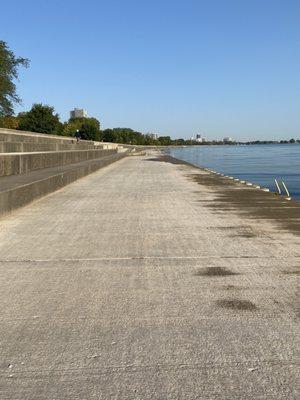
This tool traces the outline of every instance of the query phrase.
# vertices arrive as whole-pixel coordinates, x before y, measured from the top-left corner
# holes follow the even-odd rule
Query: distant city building
[[[203,138],[201,134],[197,134],[196,137],[195,141],[199,143],[207,142],[206,141],[206,139],[204,137]]]
[[[88,116],[87,111],[83,109],[81,109],[75,108],[74,110],[70,111],[70,117],[71,119],[78,118],[87,118]]]
[[[231,137],[225,137],[223,140],[224,143],[231,143],[236,141]]]
[[[156,140],[158,139],[158,134],[154,133],[148,133],[145,135],[154,140]]]

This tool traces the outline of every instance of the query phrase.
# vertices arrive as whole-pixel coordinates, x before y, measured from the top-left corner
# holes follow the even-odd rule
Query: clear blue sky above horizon
[[[28,110],[35,101],[53,105],[63,121],[68,119],[70,110],[76,107],[86,109],[90,115],[100,119],[103,128],[122,126],[142,131],[187,138],[200,132],[210,139],[232,136],[239,140],[262,139],[300,138],[300,0],[294,0],[188,0],[184,1],[172,0],[77,1],[73,0],[44,2],[30,0],[6,2],[1,5],[0,39],[5,41],[17,55],[27,57],[31,60],[29,69],[20,71],[20,82],[16,85],[24,103],[15,111]]]

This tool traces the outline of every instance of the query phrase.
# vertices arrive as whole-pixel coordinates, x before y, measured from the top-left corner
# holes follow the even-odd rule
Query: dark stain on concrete
[[[249,226],[239,226],[239,228],[236,227],[238,226],[226,226],[224,227],[217,227],[207,228],[210,229],[217,230],[221,232],[223,231],[226,232],[230,232],[229,237],[240,237],[251,238],[256,237],[259,235]]]
[[[228,285],[224,288],[227,290],[234,290],[237,288],[233,285]]]
[[[225,308],[240,311],[255,311],[257,310],[257,306],[255,304],[248,300],[232,299],[221,299],[223,300],[218,300],[216,303],[218,307],[223,308]]]
[[[180,165],[187,165],[195,167],[192,164],[182,160],[180,160],[168,155],[162,155],[160,156],[146,159],[145,161],[146,161],[165,162]]]
[[[300,268],[299,270],[289,271],[283,271],[282,273],[286,275],[300,275]]]
[[[250,289],[246,287],[237,286],[230,284],[225,286],[224,287],[225,290],[233,291],[240,290],[238,291],[242,290],[246,290]]]
[[[152,161],[165,162],[193,167],[194,172],[197,169],[203,173],[191,173],[186,175],[187,178],[196,182],[200,185],[211,188],[216,196],[214,200],[207,202],[206,206],[215,211],[219,210],[242,215],[250,219],[259,220],[267,220],[277,224],[280,229],[294,234],[300,237],[300,202],[294,200],[288,201],[281,196],[275,195],[275,193],[266,192],[246,186],[232,180],[207,172],[203,169],[184,161],[179,160],[168,155],[162,155],[158,157],[151,159]],[[255,237],[250,234],[245,233],[243,237]]]
[[[234,235],[231,235],[231,237],[236,237],[251,238],[257,237],[257,235],[253,232],[240,232]]]
[[[222,267],[206,267],[208,268],[198,269],[194,275],[199,276],[207,277],[226,276],[238,275],[240,274],[231,271],[226,268]]]
[[[300,213],[300,203],[293,201],[287,201],[283,198],[275,195],[241,185],[230,180],[223,180],[217,176],[210,174],[193,174],[194,181],[201,185],[210,186],[214,191],[217,197],[214,201],[206,205],[211,209],[218,209],[229,212],[234,212],[245,215],[248,219],[269,220],[278,224],[282,228],[295,234],[300,235],[300,225],[299,221]],[[245,237],[250,236],[245,233]],[[255,236],[250,234],[251,238]]]

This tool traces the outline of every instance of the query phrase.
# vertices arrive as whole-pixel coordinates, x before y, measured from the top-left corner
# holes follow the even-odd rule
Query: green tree
[[[80,130],[81,138],[85,140],[90,140],[99,141],[100,139],[100,122],[95,118],[84,118],[84,122],[83,120],[82,123]]]
[[[160,136],[158,139],[159,143],[162,145],[167,146],[172,144],[172,138],[171,140],[170,136]]]
[[[18,129],[19,123],[19,121],[17,117],[13,116],[0,116],[0,127],[3,128],[14,129]]]
[[[102,140],[105,142],[117,142],[114,132],[114,131],[115,130],[107,128],[109,129],[106,129],[101,132],[102,136]]]
[[[143,135],[141,132],[135,131],[129,128],[123,128],[117,127],[119,128],[106,129],[101,132],[102,136],[102,140],[106,142],[123,143],[137,145],[156,145],[160,143],[156,140],[155,140],[148,135]]]
[[[0,116],[10,116],[14,114],[14,104],[22,102],[20,98],[16,92],[16,86],[14,80],[18,79],[18,68],[21,66],[28,67],[29,63],[28,59],[20,57],[16,57],[14,53],[9,48],[5,41],[0,41]]]
[[[59,120],[59,116],[54,112],[54,108],[50,106],[41,104],[34,104],[31,109],[31,110],[27,112],[23,112],[18,115],[19,123],[19,129],[29,131],[50,134],[62,134],[62,125]]]
[[[111,129],[107,129],[103,131],[102,132],[102,140],[106,142],[123,143],[129,143],[136,144],[136,134],[132,129],[128,128],[115,128]]]
[[[64,123],[63,134],[65,136],[75,136],[75,133],[77,129],[80,130],[81,125],[80,121],[76,120],[69,120],[69,121]]]
[[[177,139],[174,139],[172,144],[174,145],[178,145],[181,146],[185,144],[185,140],[181,138]]]
[[[64,126],[64,135],[69,136],[75,136],[77,128],[80,132],[82,139],[87,140],[92,140],[97,141],[101,139],[100,126],[100,122],[95,118],[75,118],[69,120]]]

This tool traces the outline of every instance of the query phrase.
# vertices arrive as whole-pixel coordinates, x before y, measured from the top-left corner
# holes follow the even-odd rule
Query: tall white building
[[[195,141],[199,143],[206,142],[206,139],[204,137],[203,138],[201,134],[197,134],[196,137]]]
[[[88,116],[87,111],[83,109],[74,108],[74,110],[70,111],[70,117],[71,119],[78,118],[87,118]]]
[[[146,136],[150,137],[151,139],[156,140],[158,139],[158,134],[149,132],[150,133],[146,133]]]

